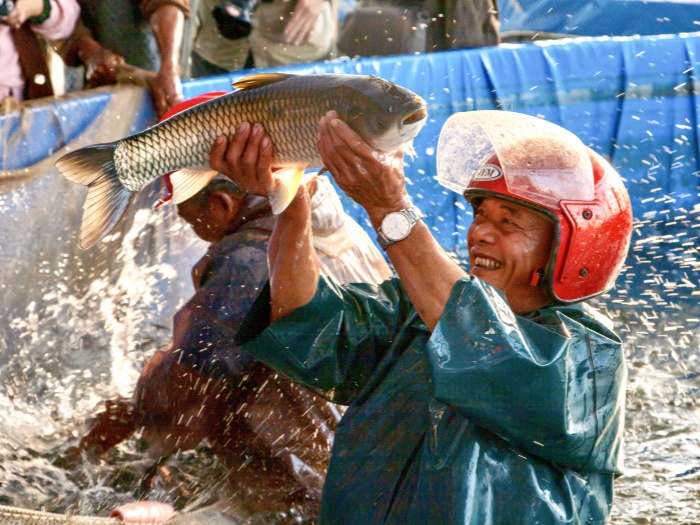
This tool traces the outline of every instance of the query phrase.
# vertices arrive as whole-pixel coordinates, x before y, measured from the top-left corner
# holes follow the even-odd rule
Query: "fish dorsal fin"
[[[258,88],[271,84],[282,81],[286,79],[297,75],[281,73],[260,73],[248,75],[232,83],[232,87],[240,91]]]
[[[182,203],[198,193],[202,189],[206,186],[217,176],[218,172],[213,170],[195,169],[181,169],[170,174],[170,180],[173,186],[172,195],[172,204]]]

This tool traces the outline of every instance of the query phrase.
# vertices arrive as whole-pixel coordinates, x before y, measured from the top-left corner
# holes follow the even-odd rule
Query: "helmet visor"
[[[488,181],[503,177],[510,196],[524,199],[551,209],[560,209],[559,200],[594,200],[594,185],[593,172],[588,150],[578,138],[570,132],[556,125],[533,116],[512,112],[487,110],[452,114],[445,123],[439,137],[437,153],[437,179],[440,184],[463,195],[471,187],[488,188]]]

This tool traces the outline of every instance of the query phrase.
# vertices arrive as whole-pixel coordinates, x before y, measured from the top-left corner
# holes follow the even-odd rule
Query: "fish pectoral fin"
[[[405,154],[409,156],[412,160],[416,160],[414,159],[417,158],[417,153],[414,148],[413,141],[414,140],[412,140],[403,144],[403,150]]]
[[[172,203],[177,204],[185,201],[195,195],[205,187],[217,176],[218,172],[213,170],[197,169],[182,169],[171,173],[170,178],[173,187],[172,196]]]
[[[240,91],[253,89],[285,80],[286,79],[297,75],[281,73],[260,73],[248,75],[232,83],[232,87]]]
[[[278,170],[280,171],[275,172],[275,177],[278,182],[277,186],[273,191],[269,192],[268,196],[273,214],[277,215],[286,209],[295,196],[304,176],[304,172],[305,168],[301,167],[295,167]]]

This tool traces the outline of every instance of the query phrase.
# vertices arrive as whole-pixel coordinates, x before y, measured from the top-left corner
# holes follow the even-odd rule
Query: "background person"
[[[309,241],[310,199],[304,188],[278,218],[269,246],[270,280],[241,326],[235,340],[262,361],[296,381],[348,407],[337,430],[323,494],[319,523],[606,523],[611,509],[614,477],[621,472],[626,369],[622,345],[609,320],[582,301],[610,289],[625,260],[633,227],[630,201],[621,178],[611,166],[565,130],[533,117],[498,111],[453,114],[442,130],[437,151],[439,182],[465,195],[476,213],[467,237],[471,267],[469,275],[438,246],[405,190],[401,152],[387,157],[375,151],[332,113],[321,120],[319,146],[325,165],[346,194],[364,207],[399,276],[381,284],[339,284],[319,275]],[[275,182],[269,170],[271,141],[242,127],[229,144],[221,137],[212,150],[211,166],[253,193],[265,194]]]
[[[198,0],[197,9],[197,26],[194,36],[192,51],[192,74],[193,78],[225,74],[229,72],[252,68],[253,62],[250,52],[250,45],[247,37],[243,37],[234,39],[228,38],[222,34],[214,14],[216,8],[222,4],[222,0]]]
[[[226,73],[243,69],[269,67],[326,60],[335,56],[337,35],[337,8],[332,0],[265,0],[258,2],[248,2],[248,8],[254,6],[251,17],[251,30],[249,34],[223,34],[215,14],[225,4],[220,0],[200,0],[198,6],[198,28],[195,35],[192,58],[192,68],[193,78]],[[247,2],[237,2],[243,5]]]
[[[352,10],[346,14],[340,26],[338,41],[339,53],[351,56],[375,56],[423,53],[455,49],[495,46],[500,44],[500,24],[497,0],[358,0]]]
[[[265,68],[291,64],[315,62],[330,59],[336,56],[337,32],[338,0],[296,0],[292,2],[284,0],[273,0],[269,2],[261,2],[254,11],[254,23],[252,32],[249,38],[255,68]]]
[[[10,96],[19,101],[52,96],[53,92],[44,48],[37,35],[49,40],[65,38],[72,33],[80,13],[80,8],[75,0],[17,0],[14,5],[6,0],[0,0],[0,45],[0,101]]]
[[[183,101],[181,81],[181,58],[186,19],[190,15],[189,0],[118,0],[107,2],[96,0],[79,0],[82,8],[81,20],[73,34],[67,40],[56,43],[57,51],[67,65],[74,67],[84,64],[86,76],[84,87],[89,88],[116,83],[120,66],[127,64],[154,73],[148,76],[136,71],[139,81],[148,85],[157,114],[161,116],[170,108]]]

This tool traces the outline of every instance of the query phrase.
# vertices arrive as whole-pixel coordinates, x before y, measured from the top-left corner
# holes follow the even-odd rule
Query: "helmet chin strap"
[[[167,204],[172,201],[173,187],[170,177],[172,172],[166,174],[162,176],[165,188],[166,188],[166,195],[158,200],[153,206],[154,209],[156,209],[163,205]]]
[[[533,271],[530,281],[530,286],[535,287],[539,287],[541,283],[542,277],[544,273],[544,269],[537,269],[539,270]]]

